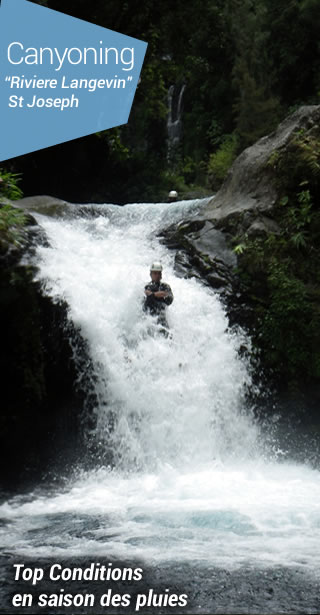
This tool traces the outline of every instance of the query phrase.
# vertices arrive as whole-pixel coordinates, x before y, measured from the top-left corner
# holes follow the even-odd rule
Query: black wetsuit
[[[158,298],[153,295],[145,296],[144,305],[144,310],[148,312],[157,317],[157,321],[162,325],[168,328],[165,311],[167,306],[171,305],[173,301],[174,297],[170,286],[166,283],[159,281],[161,282],[150,282],[145,286],[145,290],[149,290],[153,293],[160,291],[164,291],[168,293],[168,296],[164,298]]]

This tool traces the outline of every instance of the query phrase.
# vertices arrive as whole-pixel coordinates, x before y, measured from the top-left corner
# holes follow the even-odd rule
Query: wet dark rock
[[[237,258],[234,252],[228,244],[229,240],[228,235],[217,229],[211,221],[195,219],[183,222],[177,225],[172,225],[160,233],[161,241],[170,248],[176,250],[175,261],[175,269],[178,276],[188,278],[197,278],[215,290],[224,302],[229,316],[230,324],[237,324],[246,325],[250,319],[250,308],[247,304],[239,279],[236,274]]]
[[[236,256],[227,245],[225,236],[208,221],[196,220],[181,223],[177,225],[172,225],[161,233],[162,241],[169,247],[177,250],[175,261],[176,269],[178,274],[187,277],[201,277],[208,281],[210,285],[218,289],[227,289],[231,291],[232,270],[236,265]]]
[[[81,361],[87,361],[87,372],[89,378],[91,368],[87,350],[80,332],[68,321],[68,306],[62,302],[57,302],[46,296],[36,278],[37,269],[33,259],[37,244],[48,242],[44,231],[37,223],[34,217],[28,214],[26,225],[21,229],[19,241],[15,244],[5,237],[1,243],[0,264],[0,316],[2,325],[0,363],[1,382],[0,433],[0,460],[2,484],[12,488],[19,483],[43,474],[51,469],[60,460],[62,471],[77,453],[81,442],[82,410],[86,394],[77,386],[77,366],[73,351],[76,346]]]

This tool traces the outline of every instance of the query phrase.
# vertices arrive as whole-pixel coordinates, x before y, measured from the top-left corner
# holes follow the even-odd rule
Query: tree
[[[274,67],[266,51],[266,42],[269,37],[269,32],[266,28],[266,9],[264,1],[260,0],[256,3],[252,0],[230,0],[229,7],[231,18],[231,27],[236,51],[233,72],[233,81],[238,93],[234,105],[234,110],[236,118],[236,129],[240,139],[240,147],[243,148],[251,144],[259,138],[274,129],[282,115],[280,101],[273,93]]]

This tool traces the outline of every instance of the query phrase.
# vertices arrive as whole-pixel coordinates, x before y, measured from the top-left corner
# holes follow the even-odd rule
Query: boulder
[[[45,195],[38,195],[34,196],[26,197],[14,202],[16,206],[28,212],[30,211],[48,216],[55,217],[61,217],[67,213],[70,208],[70,204],[66,201],[51,196]]]
[[[271,156],[275,157],[290,147],[293,138],[303,129],[308,135],[319,129],[320,119],[320,105],[301,107],[279,124],[278,128],[268,136],[263,137],[254,144],[242,152],[231,167],[225,181],[215,197],[209,201],[202,213],[203,218],[210,220],[225,231],[230,231],[234,235],[239,235],[251,228],[251,233],[254,231],[253,223],[259,223],[256,227],[260,233],[262,223],[267,231],[272,230],[272,222],[273,210],[279,195],[276,166],[270,164]]]
[[[177,225],[172,225],[161,233],[162,241],[168,246],[177,250],[175,258],[175,267],[177,274],[183,277],[198,277],[205,280],[218,291],[232,292],[232,270],[236,265],[237,261],[235,253],[228,247],[225,235],[219,230],[215,228],[211,221],[196,220],[194,221],[184,222]]]

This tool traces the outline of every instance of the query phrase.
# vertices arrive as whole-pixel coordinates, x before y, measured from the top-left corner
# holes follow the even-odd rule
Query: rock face
[[[175,266],[177,273],[183,276],[204,278],[216,289],[228,289],[231,293],[232,287],[232,270],[236,265],[237,259],[233,251],[228,247],[225,235],[219,230],[214,225],[210,220],[197,220],[199,219],[180,223],[177,225],[172,225],[163,231],[161,235],[165,244],[169,247],[177,250],[175,258]]]
[[[62,472],[67,463],[76,455],[81,445],[81,409],[84,404],[84,393],[76,387],[77,371],[71,343],[77,347],[82,361],[87,362],[87,370],[90,375],[90,363],[85,345],[79,332],[70,325],[67,318],[67,305],[55,303],[41,292],[41,287],[35,279],[36,270],[32,262],[32,256],[36,245],[47,240],[43,231],[32,216],[28,214],[25,226],[20,231],[20,242],[15,244],[6,237],[1,236],[0,267],[0,317],[2,325],[0,363],[1,380],[0,431],[0,460],[2,484],[9,487],[52,469],[54,463],[60,463]]]
[[[190,278],[195,277],[211,287],[219,294],[225,305],[231,325],[236,324],[246,326],[250,317],[250,308],[246,302],[240,281],[236,274],[237,259],[236,255],[229,245],[229,235],[219,230],[211,220],[196,219],[179,223],[178,225],[172,225],[161,232],[160,236],[163,243],[176,251],[175,258],[175,269],[178,276]]]
[[[262,138],[256,143],[242,152],[232,166],[223,185],[214,199],[209,202],[203,214],[205,218],[214,221],[220,228],[232,230],[234,234],[245,231],[255,234],[257,227],[251,226],[259,224],[259,230],[277,230],[272,219],[272,211],[278,197],[277,179],[275,170],[272,164],[268,164],[271,156],[276,156],[289,147],[295,135],[301,130],[305,130],[307,134],[311,134],[318,129],[320,121],[320,105],[317,106],[303,106],[283,121],[273,133]]]
[[[196,219],[188,220],[163,230],[161,234],[164,243],[177,251],[176,258],[176,270],[179,275],[189,277],[198,276],[220,293],[225,300],[231,321],[250,327],[250,308],[245,291],[237,274],[238,259],[233,249],[244,235],[249,238],[267,237],[271,233],[276,234],[280,232],[278,224],[274,217],[274,209],[279,197],[279,188],[277,171],[271,160],[291,147],[292,140],[302,129],[307,136],[319,131],[320,115],[320,106],[303,106],[283,121],[273,133],[260,139],[257,143],[243,151],[231,167],[224,183],[218,193],[211,199]]]
[[[49,216],[56,217],[61,217],[68,212],[69,208],[73,206],[67,202],[57,198],[46,195],[38,195],[24,198],[14,202],[14,205],[22,209],[26,212],[31,211],[35,212]]]

